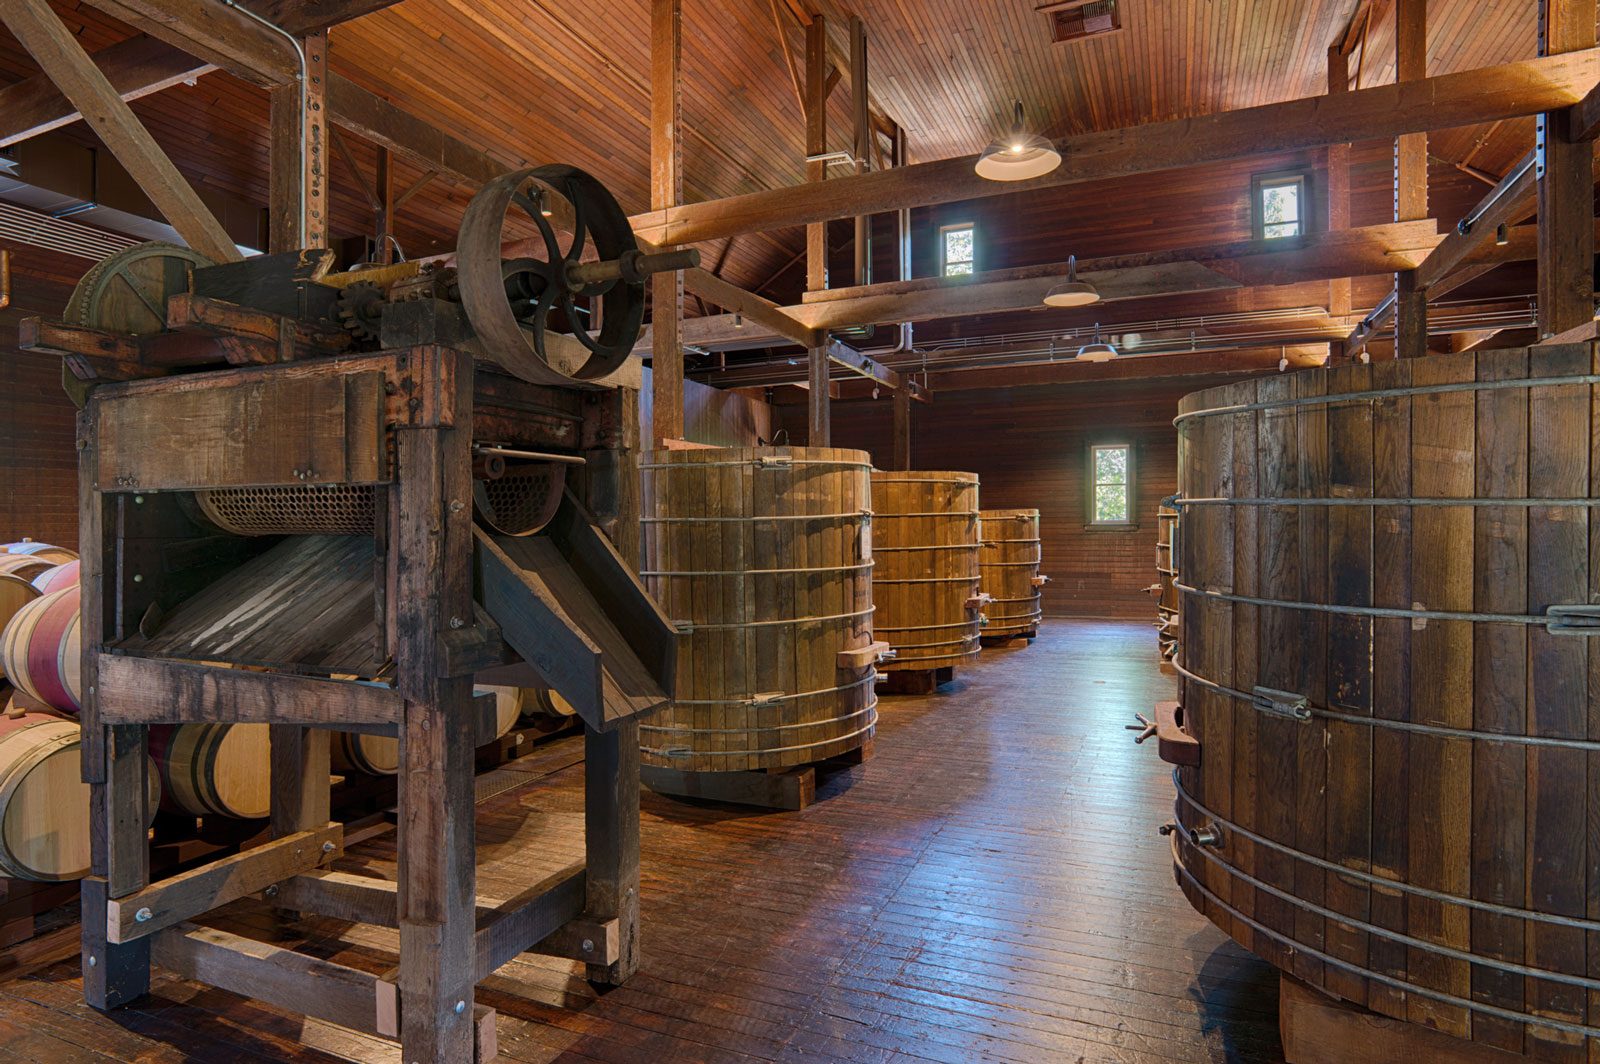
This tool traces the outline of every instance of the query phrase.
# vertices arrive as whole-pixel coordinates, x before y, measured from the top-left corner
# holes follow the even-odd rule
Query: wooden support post
[[[81,891],[83,984],[86,1003],[101,1010],[119,1007],[148,993],[150,978],[150,949],[148,939],[120,945],[107,942],[109,900],[132,894],[149,885],[146,806],[147,728],[139,725],[108,726],[101,724],[98,666],[100,646],[108,639],[106,582],[116,576],[104,566],[113,553],[116,520],[98,486],[98,404],[92,396],[78,420],[81,667],[83,778],[90,784],[91,868]]]
[[[1422,357],[1428,353],[1428,325],[1427,292],[1416,286],[1416,271],[1406,271],[1398,276],[1397,300],[1396,307],[1395,357],[1401,359]]]
[[[394,216],[397,209],[391,153],[387,147],[378,146],[373,190],[377,201],[375,232],[376,247],[374,261],[385,264],[391,264],[395,261]]]
[[[909,470],[911,466],[911,442],[912,390],[908,374],[903,380],[902,387],[895,390],[893,399],[892,463],[891,468],[897,470]]]
[[[1574,139],[1570,108],[1538,115],[1535,152],[1538,187],[1538,331],[1543,339],[1579,326],[1594,318],[1593,262],[1595,251],[1594,224],[1593,141]],[[1596,0],[1540,0],[1539,55],[1558,55],[1595,46]]]
[[[828,72],[826,19],[818,14],[806,28],[806,133],[805,144],[808,157],[826,153],[826,107],[828,95]],[[827,221],[818,221],[806,226],[807,290],[816,291],[828,288],[827,237]],[[826,179],[826,164],[822,162],[807,162],[807,182],[818,182]]]
[[[618,958],[614,963],[588,965],[588,977],[591,981],[618,986],[632,975],[639,967],[639,798],[640,784],[639,727],[637,718],[627,718],[605,733],[585,727],[585,774],[586,920],[602,921],[617,920],[619,943]]]
[[[1394,157],[1394,217],[1397,222],[1424,219],[1428,213],[1427,133],[1411,133],[1396,138]],[[1426,79],[1427,37],[1426,0],[1395,0],[1397,81],[1404,82]],[[1419,357],[1427,353],[1427,291],[1417,288],[1414,270],[1397,275],[1397,299],[1395,307],[1395,358]]]
[[[826,345],[811,348],[808,353],[808,378],[809,384],[807,397],[808,419],[808,447],[831,447],[831,419],[829,377],[831,363]]]
[[[868,50],[865,24],[859,16],[852,16],[849,23],[851,38],[851,79],[854,137],[855,173],[859,175],[868,172],[874,134],[872,129],[868,88]],[[854,250],[855,268],[855,285],[871,284],[871,215],[863,214],[855,218]]]
[[[651,0],[651,199],[653,209],[664,210],[680,202],[683,190],[680,129],[681,115],[681,0]],[[683,291],[683,274],[679,271],[669,271],[652,276],[652,435],[657,446],[661,440],[682,438],[684,428],[684,356],[681,339]]]
[[[238,261],[242,256],[224,228],[135,116],[127,104],[45,0],[11,0],[0,6],[0,18],[52,79],[176,231],[194,249],[218,262]]]
[[[401,1036],[405,1060],[471,1061],[474,1053],[475,917],[474,721],[470,677],[444,678],[443,636],[473,621],[470,420],[473,392],[472,359],[447,352],[440,360],[440,391],[454,397],[457,429],[397,429],[397,483],[390,538],[395,576],[397,681],[407,706],[400,736],[399,816],[398,820]]]
[[[325,31],[308,35],[300,41],[306,55],[308,76],[303,89],[298,81],[269,91],[270,134],[269,250],[274,252],[327,247],[329,240],[328,218],[329,186],[327,107],[327,36]]]
[[[1330,232],[1349,229],[1351,222],[1350,174],[1350,143],[1340,143],[1327,146],[1326,229]],[[1328,91],[1331,96],[1349,92],[1348,55],[1336,46],[1328,51]],[[1346,318],[1351,312],[1351,279],[1337,278],[1329,282],[1329,314],[1337,318]]]

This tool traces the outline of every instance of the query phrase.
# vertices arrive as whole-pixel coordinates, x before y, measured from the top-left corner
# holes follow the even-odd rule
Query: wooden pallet
[[[694,798],[760,808],[796,811],[806,808],[815,801],[818,775],[862,765],[873,757],[873,740],[869,737],[862,747],[824,760],[779,770],[723,772],[697,772],[647,766],[641,767],[641,783],[656,793],[675,797]]]
[[[1280,973],[1280,1031],[1286,1064],[1515,1064],[1528,1064],[1536,1058],[1460,1039],[1429,1028],[1377,1014],[1322,993],[1287,974]]]
[[[879,672],[879,681],[882,692],[893,695],[926,695],[935,693],[938,687],[953,681],[955,674],[954,665],[931,669],[909,669]]]

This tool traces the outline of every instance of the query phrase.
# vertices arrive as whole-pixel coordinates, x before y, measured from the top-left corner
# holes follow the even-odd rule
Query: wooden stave
[[[189,816],[250,820],[263,819],[270,813],[270,733],[268,724],[191,723],[153,726],[150,730],[150,748],[161,782],[161,809]],[[225,747],[229,752],[225,760],[217,756]],[[227,772],[229,764],[246,770]],[[219,762],[225,771],[218,772]]]
[[[41,597],[41,593],[33,584],[14,575],[0,574],[0,649],[4,646],[4,633],[11,619],[25,606]],[[0,650],[0,680],[6,677],[3,649]]]
[[[76,714],[81,707],[81,621],[78,604],[80,588],[75,584],[27,603],[11,618],[0,635],[0,656],[4,661],[4,673],[15,686],[37,700],[61,712]]]
[[[896,656],[880,665],[880,671],[930,670],[967,664],[979,655],[982,626],[980,609],[965,605],[981,593],[978,475],[952,471],[873,471],[873,491],[875,567],[873,574],[874,635],[894,647]],[[893,583],[898,580],[930,580],[938,583]]]
[[[59,563],[33,554],[0,554],[0,575],[13,575],[30,582]]]
[[[1016,635],[1036,631],[1042,622],[1042,589],[1034,584],[1042,563],[1042,542],[1040,536],[1040,512],[1036,509],[980,510],[981,547],[980,552],[980,579],[983,592],[992,596],[992,601],[982,609],[988,620],[981,630],[984,637]]]
[[[777,769],[824,760],[862,747],[876,731],[875,669],[841,670],[836,653],[871,644],[870,458],[865,452],[828,448],[764,447],[648,452],[641,461],[645,503],[643,580],[670,617],[701,624],[682,639],[678,672],[678,699],[642,725],[641,754],[644,764],[695,772]],[[749,696],[778,691],[790,696],[767,707],[739,704]],[[826,569],[822,572],[766,574],[748,571],[778,569]],[[812,515],[809,520],[751,520],[760,516]],[[658,574],[708,571],[726,573],[715,577]],[[793,463],[786,468],[757,468],[762,460]],[[800,617],[821,618],[802,624],[767,623]],[[715,562],[679,562],[690,557],[713,557]],[[749,621],[750,627],[706,628]],[[791,589],[787,607],[777,589]]]
[[[1582,751],[1401,732],[1317,717],[1305,725],[1282,721],[1185,679],[1186,727],[1202,741],[1201,767],[1176,773],[1185,791],[1223,820],[1335,865],[1396,876],[1401,883],[1558,918],[1596,916],[1596,883],[1574,885],[1570,863],[1549,860],[1600,822]],[[1590,382],[1467,391],[1446,390],[1504,378],[1572,378],[1600,374],[1591,344],[1488,351],[1306,373],[1196,393],[1180,405],[1180,490],[1188,498],[1357,497],[1595,498],[1599,493],[1600,445],[1587,416],[1597,398]],[[1381,975],[1493,1008],[1600,1027],[1600,998],[1582,989],[1448,958],[1315,916],[1251,887],[1240,876],[1250,874],[1297,898],[1480,956],[1585,976],[1584,931],[1395,890],[1378,890],[1244,838],[1235,831],[1209,861],[1181,834],[1173,843],[1182,885],[1192,904],[1233,938],[1304,980],[1379,1013],[1543,1060],[1582,1060],[1600,1041],[1398,990],[1338,966],[1355,961]],[[1177,567],[1185,584],[1259,598],[1519,615],[1541,613],[1544,604],[1590,601],[1600,557],[1587,549],[1600,511],[1573,506],[1543,507],[1503,506],[1185,506]],[[1268,629],[1310,632],[1327,653],[1313,703],[1361,716],[1492,731],[1594,738],[1595,700],[1573,659],[1600,662],[1585,640],[1529,626],[1475,620],[1375,618],[1209,600],[1182,595],[1182,667],[1247,691],[1256,683],[1283,687],[1265,638]],[[1328,566],[1296,589],[1254,552],[1290,529],[1327,549]],[[1273,399],[1419,387],[1431,392],[1297,408],[1268,430],[1268,410],[1186,419],[1195,411]],[[1180,795],[1179,820],[1188,830],[1211,821]],[[1297,803],[1321,772],[1323,801]],[[1263,793],[1288,792],[1289,821]],[[1501,581],[1474,557],[1488,557],[1513,578]],[[1576,695],[1555,698],[1566,675]],[[1465,549],[1440,550],[1445,535]],[[1279,781],[1263,787],[1275,764]]]
[[[79,560],[73,560],[56,565],[35,576],[31,582],[43,595],[77,584],[79,577]]]

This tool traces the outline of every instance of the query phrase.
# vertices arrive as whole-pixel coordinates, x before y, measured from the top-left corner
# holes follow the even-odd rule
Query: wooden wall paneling
[[[1326,735],[1327,789],[1325,858],[1362,871],[1370,870],[1373,805],[1372,770],[1372,728],[1329,720]],[[1328,507],[1327,548],[1328,602],[1348,606],[1373,605],[1373,512],[1365,507]],[[1374,624],[1370,618],[1341,614],[1329,616],[1327,635],[1327,705],[1341,712],[1364,716],[1372,715],[1371,653]],[[1328,496],[1361,498],[1373,496],[1373,408],[1369,402],[1333,404],[1327,408]],[[1330,874],[1325,883],[1327,908],[1363,921],[1370,921],[1370,890],[1357,881]],[[1326,925],[1325,949],[1335,957],[1366,968],[1368,961],[1368,934],[1331,918]],[[1371,390],[1371,367],[1357,364],[1329,369],[1326,392],[1330,395]],[[1367,981],[1331,964],[1324,973],[1327,984],[1346,1000],[1366,1004]]]
[[[1472,896],[1514,908],[1521,907],[1527,891],[1527,753],[1503,743],[1477,743],[1472,755]],[[1478,731],[1523,734],[1528,722],[1528,630],[1523,625],[1475,625],[1473,693],[1473,727]],[[1474,512],[1474,611],[1517,614],[1528,612],[1528,510],[1518,507],[1478,507]],[[1476,398],[1476,494],[1480,497],[1525,498],[1528,494],[1529,395],[1523,390],[1481,391]],[[1474,910],[1470,917],[1473,952],[1520,964],[1525,955],[1524,922]],[[1527,979],[1478,965],[1472,972],[1473,999],[1525,1012]],[[1524,1025],[1477,1013],[1472,1018],[1472,1038],[1518,1054],[1524,1049]],[[1479,353],[1476,378],[1483,380],[1526,378],[1529,368],[1528,352],[1519,349]]]
[[[1428,735],[1410,737],[1408,878],[1411,883],[1458,895],[1470,891],[1471,806],[1472,752],[1470,742]],[[1412,490],[1417,497],[1471,497],[1474,491],[1475,423],[1471,392],[1420,395],[1413,401]],[[1411,705],[1416,718],[1456,728],[1471,728],[1473,700],[1473,632],[1469,622],[1429,620],[1412,631]],[[1425,609],[1470,612],[1472,605],[1473,517],[1471,507],[1419,507],[1413,517],[1411,595]],[[1411,895],[1406,902],[1406,928],[1412,936],[1466,950],[1471,944],[1466,911]],[[1410,950],[1407,978],[1416,984],[1463,997],[1471,994],[1469,967],[1427,951]],[[1422,386],[1473,380],[1476,374],[1474,353],[1413,359],[1412,384]],[[1410,1020],[1464,1037],[1470,1033],[1467,1011],[1413,994],[1407,1005]]]

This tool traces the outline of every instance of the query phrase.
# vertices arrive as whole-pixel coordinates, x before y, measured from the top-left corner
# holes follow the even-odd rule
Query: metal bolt
[[[449,626],[453,629],[460,629],[464,627],[465,623],[463,619],[459,617],[451,617],[449,621]]]
[[[142,504],[144,501],[144,497],[141,495],[135,495],[134,500],[135,504]]]
[[[460,500],[451,500],[449,504],[449,509],[451,513],[459,513],[465,508],[464,503]]]
[[[143,907],[135,912],[135,921],[140,923],[147,922],[153,918],[153,913],[151,909],[147,907]]]
[[[330,841],[322,843],[322,852],[326,854],[333,853],[336,848],[334,843]]]
[[[456,1003],[454,1007],[454,1012],[459,1015],[463,1013],[466,1007],[464,1000],[461,1000]]]
[[[134,583],[141,583],[143,579],[142,574],[134,574],[132,578]]]
[[[594,944],[592,940],[587,938],[581,941],[581,950],[586,953],[592,953],[594,949]]]
[[[92,968],[97,966],[97,957],[94,955],[89,955],[87,964]]]
[[[264,889],[264,895],[268,898],[275,898],[279,893],[280,888],[277,884],[273,884]]]

